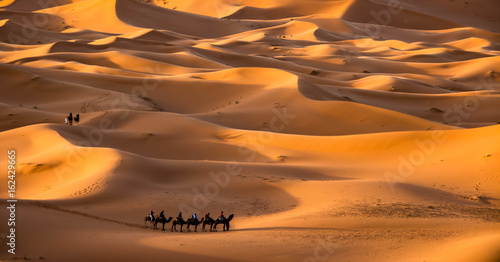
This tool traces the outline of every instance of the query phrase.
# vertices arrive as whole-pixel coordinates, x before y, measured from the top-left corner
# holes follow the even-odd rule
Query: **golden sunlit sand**
[[[499,1],[419,0],[302,0],[168,0],[0,0],[0,146],[1,186],[7,189],[10,152],[15,151],[15,196],[3,188],[0,195],[6,208],[16,198],[15,227],[7,223],[12,209],[2,208],[0,260],[93,261],[416,261],[500,262],[500,30]],[[167,231],[155,230],[144,219],[151,209],[174,219],[181,210],[186,219],[196,211],[199,217],[235,214],[229,231],[203,232],[170,232],[171,222],[164,225]],[[64,119],[69,113],[80,114],[80,122],[65,126]],[[15,228],[15,255],[10,253],[11,230]]]

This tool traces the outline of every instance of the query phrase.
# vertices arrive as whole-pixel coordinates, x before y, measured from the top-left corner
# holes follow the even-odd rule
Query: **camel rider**
[[[152,209],[150,212],[150,216],[152,221],[154,220],[154,212]]]
[[[177,218],[177,222],[178,220],[180,222],[182,219],[182,212],[180,212]]]
[[[193,220],[198,221],[197,216],[197,215],[195,212],[192,216],[192,218]]]
[[[164,214],[164,210],[163,209],[160,213],[160,218],[165,218]]]
[[[221,211],[220,214],[220,220],[223,221],[226,219],[223,213],[223,211]]]
[[[210,213],[207,213],[205,216],[205,220],[207,220],[207,222],[210,218]]]

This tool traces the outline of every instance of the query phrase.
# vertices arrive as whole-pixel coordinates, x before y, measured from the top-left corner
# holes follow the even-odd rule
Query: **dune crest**
[[[61,136],[51,125],[35,125],[10,131],[2,132],[2,141],[9,141],[17,145],[14,149],[22,156],[17,164],[17,182],[22,185],[17,192],[17,198],[24,199],[47,200],[52,199],[69,199],[93,194],[103,189],[110,178],[110,174],[117,165],[120,158],[114,150],[88,147],[92,144],[88,141],[81,141],[81,145],[73,145]],[[18,137],[31,133],[29,141]]]

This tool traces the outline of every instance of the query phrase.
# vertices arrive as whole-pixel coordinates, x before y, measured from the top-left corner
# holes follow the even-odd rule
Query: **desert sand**
[[[416,261],[500,262],[500,45],[500,2],[493,0],[478,1],[446,0],[202,0],[0,0],[0,137],[1,235],[0,260],[93,261]],[[207,232],[176,232],[154,230],[143,219],[151,209],[175,218],[181,210],[185,218],[196,212],[200,218],[209,212],[215,219],[221,211],[234,215],[229,231]],[[16,254],[9,254],[8,198],[8,153],[15,149]],[[81,121],[70,126],[63,122],[68,113],[80,114]]]

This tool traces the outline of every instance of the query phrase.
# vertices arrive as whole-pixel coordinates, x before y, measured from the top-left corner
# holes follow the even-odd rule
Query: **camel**
[[[176,226],[179,225],[181,226],[180,231],[180,232],[184,232],[182,230],[183,225],[186,224],[186,220],[185,222],[182,218],[177,218],[176,220],[172,221],[172,225],[171,229],[172,233],[174,230],[177,232]]]
[[[165,224],[170,222],[170,221],[174,218],[170,217],[168,219],[164,217],[158,217],[158,215],[154,222],[154,228],[152,228],[157,230],[158,228],[157,224],[160,223],[162,223],[162,231],[165,231]]]
[[[198,225],[203,223],[204,219],[203,217],[201,220],[199,220],[190,218],[186,220],[187,227],[187,231],[189,232],[191,231],[189,227],[191,226],[189,225],[194,225],[195,227],[194,231],[197,232],[197,227]],[[182,225],[181,228],[182,230]]]
[[[149,221],[150,222],[150,226],[153,225],[154,221],[151,217],[151,215],[149,214],[147,214],[144,219],[145,226],[147,225],[145,224]]]
[[[206,218],[203,222],[202,227],[202,231],[204,232],[206,231],[205,227],[206,225],[210,225],[210,232],[212,232],[212,228],[214,223],[215,223],[215,220],[212,218],[208,216],[206,216]]]
[[[229,231],[229,226],[230,228],[229,222],[233,219],[234,215],[235,214],[231,214],[230,216],[223,221],[219,218],[214,222],[213,227],[213,231],[217,232],[217,228],[216,228],[218,224],[223,224],[223,231]]]

